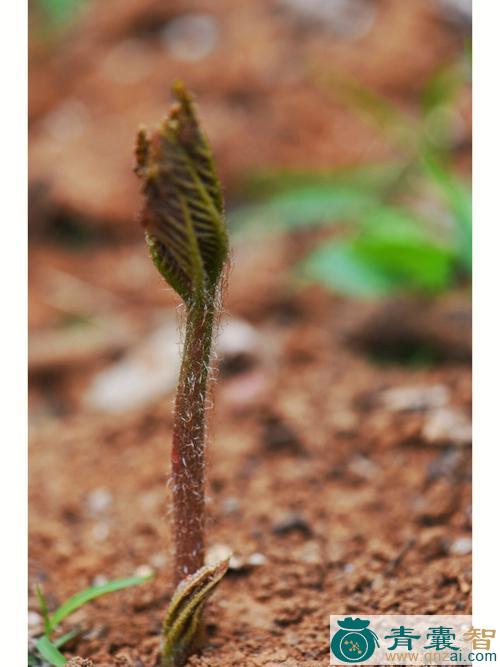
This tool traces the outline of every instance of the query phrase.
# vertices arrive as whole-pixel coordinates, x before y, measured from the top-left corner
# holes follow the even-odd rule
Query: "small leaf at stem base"
[[[185,578],[178,586],[170,603],[163,628],[162,667],[182,667],[190,654],[200,647],[204,637],[202,614],[206,601],[227,572],[229,564],[229,559],[225,559],[214,566],[204,566],[191,575]]]

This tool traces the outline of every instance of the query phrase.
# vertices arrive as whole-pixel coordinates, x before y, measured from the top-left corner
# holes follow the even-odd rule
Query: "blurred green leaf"
[[[422,160],[426,174],[441,194],[454,219],[456,228],[456,246],[460,261],[470,273],[472,266],[472,197],[470,189],[458,178],[452,172],[435,153],[428,151],[423,154]]]
[[[470,64],[465,47],[463,54],[453,62],[432,74],[425,85],[421,97],[421,117],[415,117],[387,98],[352,78],[346,76],[337,71],[330,71],[327,75],[318,73],[317,78],[322,87],[326,88],[351,111],[379,130],[387,141],[395,147],[410,161],[415,161],[419,150],[419,145],[428,141],[430,135],[432,143],[448,147],[452,138],[452,129],[450,119],[454,112],[452,106],[462,86],[471,79]]]
[[[340,292],[348,296],[370,298],[383,296],[393,291],[397,286],[395,279],[360,255],[356,247],[350,241],[331,241],[315,250],[301,263],[300,267],[307,278],[317,281],[329,288]]]
[[[349,296],[379,296],[401,289],[436,291],[446,288],[451,280],[454,258],[453,252],[432,238],[427,232],[423,223],[408,210],[386,207],[381,207],[365,215],[359,235],[351,239],[329,242],[313,252],[302,265],[306,275]]]
[[[50,620],[51,630],[55,629],[64,619],[85,604],[90,601],[108,593],[120,590],[143,583],[151,578],[151,576],[137,576],[114,580],[100,585],[92,586],[76,594],[67,600],[51,615]]]
[[[76,13],[85,0],[37,0],[42,9],[52,22],[56,24],[63,23],[71,19]]]
[[[411,122],[411,117],[388,99],[356,80],[337,71],[330,71],[325,81],[336,96],[351,110],[366,118],[370,123],[374,124],[391,135],[395,130],[406,133]]]
[[[269,197],[280,192],[320,186],[351,190],[357,189],[374,195],[378,195],[394,185],[398,180],[405,166],[399,162],[387,162],[329,169],[325,170],[309,169],[283,169],[261,170],[250,175],[246,180],[244,187],[245,196],[253,198],[257,197]]]
[[[473,57],[472,38],[467,36],[464,43],[464,55],[466,63],[468,70],[469,77],[472,81],[472,71]]]
[[[379,207],[364,218],[361,235],[354,242],[359,254],[369,262],[398,278],[401,284],[412,288],[430,290],[441,290],[449,284],[454,258],[452,250],[440,243],[431,236],[423,221],[419,219],[410,210],[394,207]]]
[[[430,76],[424,86],[421,96],[421,107],[423,112],[427,114],[438,107],[447,106],[452,104],[461,88],[467,80],[467,77],[463,63],[454,63],[451,65],[440,69]]]
[[[459,59],[437,70],[427,81],[421,94],[420,102],[422,114],[422,137],[421,141],[424,146],[428,143],[446,152],[453,148],[455,141],[455,130],[457,123],[461,122],[459,113],[456,108],[456,101],[460,93],[469,80],[469,67],[464,54]]]
[[[268,226],[279,226],[296,227],[341,221],[356,217],[376,203],[377,198],[371,193],[353,189],[328,185],[311,185],[275,195],[265,203],[241,207],[228,216],[232,224],[239,225],[261,224]]]
[[[52,665],[56,667],[63,667],[66,663],[66,658],[50,640],[47,636],[43,636],[36,642],[36,648],[40,655]]]
[[[290,227],[327,224],[345,220],[353,223],[357,235],[340,241],[330,241],[313,251],[301,264],[304,274],[350,296],[376,296],[398,290],[440,291],[450,286],[459,266],[470,271],[472,256],[471,191],[454,175],[451,167],[445,159],[453,145],[450,127],[455,99],[468,79],[468,62],[465,56],[433,74],[422,93],[420,118],[415,118],[385,98],[337,72],[318,77],[346,106],[368,120],[382,131],[386,139],[402,152],[403,158],[397,162],[350,169],[313,172],[305,170],[262,173],[251,180],[247,192],[270,197],[267,201],[235,211],[231,217],[235,223]],[[455,238],[443,237],[444,230],[436,218],[423,219],[410,209],[387,205],[403,193],[426,204],[430,182],[439,193],[446,209],[443,213],[453,218]],[[430,196],[429,204],[435,204],[435,198]]]
[[[419,139],[418,124],[412,116],[390,100],[354,79],[346,76],[337,71],[331,71],[326,75],[318,75],[319,82],[332,93],[332,95],[365,122],[382,132],[386,140],[392,144],[404,155],[413,159]]]

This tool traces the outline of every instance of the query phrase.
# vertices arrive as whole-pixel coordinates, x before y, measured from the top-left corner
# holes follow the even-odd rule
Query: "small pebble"
[[[377,4],[365,0],[281,0],[283,4],[298,14],[304,22],[318,25],[336,35],[346,39],[359,39],[370,32],[374,24],[377,13]]]
[[[467,446],[471,444],[472,440],[472,425],[468,416],[460,410],[450,407],[444,407],[432,411],[428,416],[422,429],[422,436],[430,445],[440,445],[449,444],[457,446]]]
[[[154,574],[154,570],[153,569],[150,565],[146,564],[142,564],[136,568],[134,572],[134,576],[143,577],[150,577]]]
[[[178,346],[178,331],[175,316],[164,318],[153,331],[134,346],[130,347],[129,352],[124,356],[95,374],[83,397],[84,403],[92,410],[118,414],[147,405],[166,392],[175,387],[180,360]]]
[[[102,513],[109,508],[113,501],[113,497],[110,491],[103,487],[101,487],[96,489],[89,494],[87,498],[87,506],[91,513],[96,514]]]
[[[380,392],[377,397],[379,402],[388,410],[397,412],[402,411],[424,411],[439,407],[444,407],[448,402],[450,397],[448,389],[443,385],[438,384],[429,386],[395,387]]]
[[[377,475],[379,471],[378,466],[374,464],[371,460],[364,456],[358,455],[353,458],[349,463],[348,467],[351,473],[358,477],[369,480],[373,479]]]
[[[272,532],[277,535],[285,535],[294,532],[301,532],[305,537],[310,537],[312,533],[310,526],[304,518],[298,514],[292,512],[287,514],[281,519],[276,522],[275,523],[272,528]]]
[[[245,356],[251,359],[257,359],[261,350],[263,345],[259,331],[247,321],[232,317],[224,322],[220,333],[217,340],[217,353],[223,363],[224,359]]]
[[[455,448],[451,449],[448,449],[436,456],[427,466],[427,477],[428,481],[433,481],[441,477],[452,477],[456,474],[463,459],[462,451]]]
[[[94,538],[97,542],[101,542],[107,539],[110,531],[109,526],[106,522],[97,522],[92,528],[92,534]]]
[[[94,625],[81,635],[85,640],[92,641],[97,640],[101,640],[106,637],[109,631],[109,627],[106,625]]]
[[[43,620],[41,616],[38,612],[34,611],[29,611],[28,614],[28,624],[29,628],[34,628],[41,625]]]
[[[298,556],[301,561],[305,563],[312,564],[317,564],[322,562],[322,558],[320,545],[315,542],[307,542],[301,552],[299,552]]]
[[[239,555],[234,553],[228,545],[220,544],[215,544],[208,551],[206,560],[208,564],[214,565],[219,562],[228,558],[229,558],[229,569],[235,571],[242,570],[245,564],[243,558]]]
[[[472,539],[468,537],[462,537],[455,540],[452,544],[450,548],[450,552],[454,555],[466,555],[471,553],[472,549]]]
[[[263,565],[267,561],[264,555],[257,552],[252,554],[247,557],[246,556],[234,553],[228,545],[222,544],[213,544],[207,551],[205,562],[210,565],[214,565],[223,560],[229,558],[229,569],[232,571],[241,571],[246,569]]]
[[[263,553],[255,552],[248,557],[247,560],[248,565],[253,566],[261,566],[265,564],[267,560]]]
[[[89,123],[89,112],[85,104],[80,100],[76,98],[67,98],[60,105],[50,112],[43,118],[42,123],[43,128],[54,142],[61,143],[74,140],[85,134]]]
[[[217,45],[219,37],[219,26],[216,18],[208,14],[194,13],[179,16],[169,21],[162,31],[162,43],[171,56],[181,61],[194,62],[202,60],[210,54]]]
[[[232,549],[228,545],[217,543],[210,546],[207,550],[205,560],[206,565],[215,565],[220,562],[231,557],[233,553]]]
[[[233,571],[238,571],[244,569],[245,565],[246,565],[245,561],[240,555],[236,554],[233,553],[230,558],[229,565],[229,569]]]
[[[234,497],[226,497],[222,502],[222,511],[226,514],[232,514],[238,511],[241,507],[240,503],[238,499]]]
[[[155,554],[151,557],[150,562],[153,568],[160,569],[167,565],[167,557],[162,553],[160,552]]]
[[[145,46],[143,40],[127,39],[120,42],[114,46],[102,61],[101,70],[106,79],[114,83],[125,85],[133,85],[142,82],[148,75],[152,66],[151,57],[150,53]]]
[[[157,491],[149,491],[140,495],[138,500],[141,506],[145,511],[149,511],[154,510],[158,506],[159,500],[159,496]]]
[[[99,574],[94,577],[92,584],[94,586],[100,586],[105,584],[108,583],[109,579],[105,575]]]

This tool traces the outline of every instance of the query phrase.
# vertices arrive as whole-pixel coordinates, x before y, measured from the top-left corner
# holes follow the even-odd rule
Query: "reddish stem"
[[[176,585],[188,575],[192,574],[204,565],[205,491],[205,420],[206,398],[214,322],[214,299],[210,298],[207,304],[195,304],[187,307],[186,331],[183,356],[176,399],[172,452],[172,469],[175,549],[175,568],[174,577]]]

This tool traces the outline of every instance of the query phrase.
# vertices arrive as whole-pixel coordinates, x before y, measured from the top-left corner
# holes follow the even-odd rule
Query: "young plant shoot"
[[[142,218],[147,243],[153,262],[165,280],[184,301],[186,313],[184,348],[176,398],[171,461],[175,553],[174,580],[177,588],[169,608],[164,628],[162,666],[183,665],[188,654],[201,644],[203,632],[201,615],[205,601],[227,570],[227,563],[223,562],[214,567],[204,566],[206,394],[209,380],[212,343],[220,305],[222,284],[228,255],[228,238],[224,220],[221,190],[210,147],[197,119],[192,100],[182,84],[176,83],[173,89],[177,102],[159,128],[149,136],[141,129],[138,134],[136,152],[137,163],[136,172],[142,180],[144,203]]]

